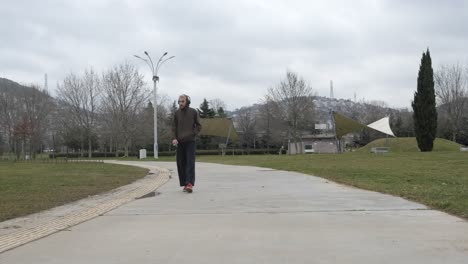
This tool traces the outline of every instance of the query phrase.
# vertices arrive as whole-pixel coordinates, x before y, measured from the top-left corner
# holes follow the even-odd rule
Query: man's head
[[[180,109],[184,109],[186,107],[190,106],[190,97],[187,95],[185,94],[183,94],[179,96],[179,100],[178,101],[179,107]]]

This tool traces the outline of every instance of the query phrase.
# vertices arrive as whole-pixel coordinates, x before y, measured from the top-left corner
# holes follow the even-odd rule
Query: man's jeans
[[[176,157],[177,161],[177,166],[180,184],[180,186],[184,186],[189,183],[195,186],[195,142],[193,141],[191,142],[185,142],[183,143],[179,142],[177,148],[177,153]]]

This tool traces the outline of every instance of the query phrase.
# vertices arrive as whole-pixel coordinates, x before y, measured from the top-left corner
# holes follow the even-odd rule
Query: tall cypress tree
[[[417,91],[415,92],[414,99],[412,103],[415,134],[420,151],[425,152],[432,151],[433,147],[433,142],[436,136],[437,122],[436,100],[435,97],[433,72],[431,59],[429,49],[427,49],[426,53],[423,53],[417,81]]]

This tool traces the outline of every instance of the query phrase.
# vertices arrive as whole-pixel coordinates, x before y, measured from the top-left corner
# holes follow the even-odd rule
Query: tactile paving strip
[[[170,171],[162,168],[155,168],[158,172],[148,176],[141,180],[136,182],[135,188],[125,193],[121,193],[102,203],[93,207],[81,210],[80,211],[68,214],[58,219],[23,230],[0,236],[0,254],[6,251],[52,234],[89,220],[101,215],[137,198],[155,190],[167,182],[170,178]]]

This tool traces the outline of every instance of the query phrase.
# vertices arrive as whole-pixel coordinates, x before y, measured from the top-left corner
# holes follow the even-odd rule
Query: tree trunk
[[[16,159],[17,160],[21,159],[20,158],[19,144],[20,140],[16,139],[14,141],[14,148]]]
[[[84,156],[84,138],[82,133],[81,132],[80,141],[80,145],[81,143],[80,150],[80,157],[83,158]]]
[[[128,144],[125,145],[125,150],[124,157],[128,157],[128,152],[129,154],[128,148],[129,150]]]
[[[88,158],[92,158],[92,142],[90,134],[88,137]]]

